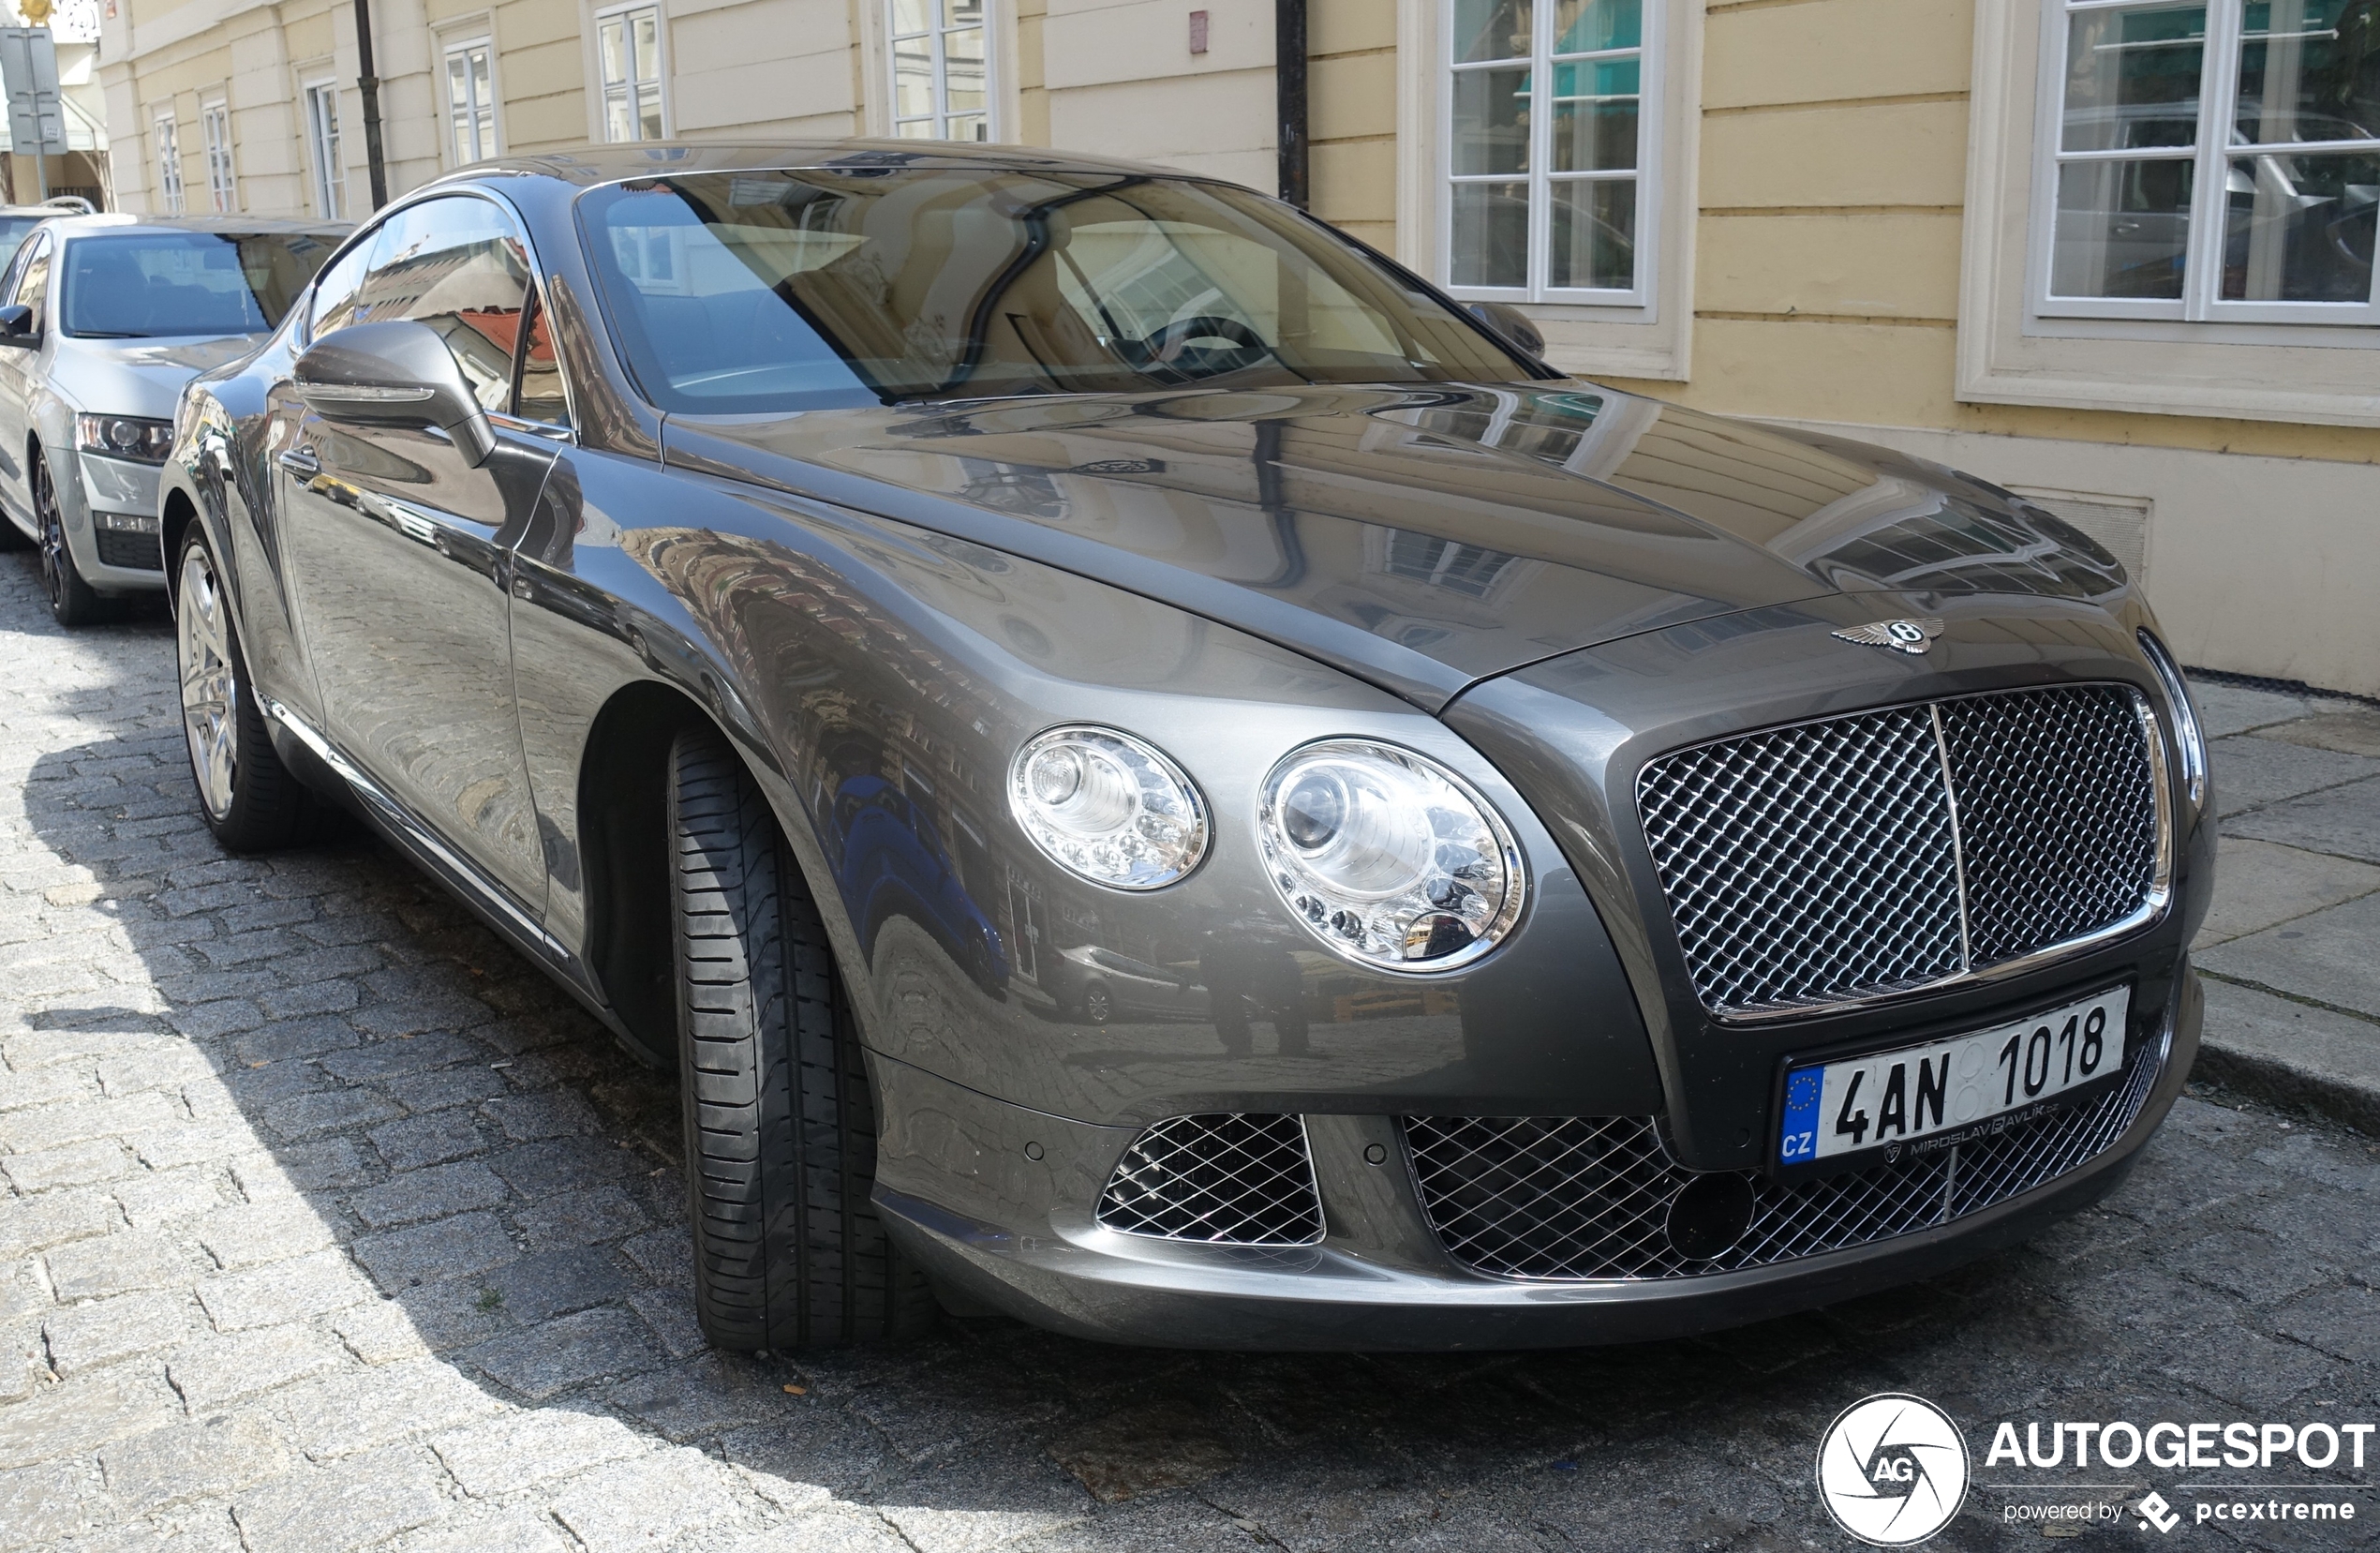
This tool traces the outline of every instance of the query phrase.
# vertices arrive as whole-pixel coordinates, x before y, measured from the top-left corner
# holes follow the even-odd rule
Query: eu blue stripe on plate
[[[1819,1125],[1819,1116],[1823,1085],[1823,1069],[1810,1068],[1791,1073],[1788,1078],[1779,1147],[1781,1158],[1815,1157],[1814,1142]],[[1794,1156],[1782,1153],[1790,1141],[1801,1134],[1807,1134],[1812,1142]]]

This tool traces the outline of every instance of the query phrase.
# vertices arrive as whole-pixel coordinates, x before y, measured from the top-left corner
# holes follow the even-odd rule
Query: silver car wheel
[[[230,649],[230,625],[210,557],[203,546],[194,546],[186,558],[177,589],[176,631],[185,725],[195,780],[209,816],[221,820],[231,807],[237,757],[239,685]]]

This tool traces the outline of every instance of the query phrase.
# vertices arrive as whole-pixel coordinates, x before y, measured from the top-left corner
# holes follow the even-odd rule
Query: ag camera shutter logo
[[[1817,1482],[1822,1502],[1837,1524],[1856,1539],[1881,1548],[1910,1546],[1928,1539],[1948,1525],[1962,1505],[1970,1479],[1970,1460],[1963,1436],[1951,1418],[1928,1401],[1904,1394],[1879,1394],[1857,1402],[1838,1415],[1822,1436],[1817,1462]]]

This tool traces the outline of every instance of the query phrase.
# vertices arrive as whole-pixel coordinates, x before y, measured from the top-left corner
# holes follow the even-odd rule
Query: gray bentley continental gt
[[[701,1320],[720,1346],[776,1350],[897,1336],[946,1306],[1143,1345],[1447,1350],[1630,1340],[1738,1323],[1919,1278],[2036,1232],[2119,1185],[2185,1082],[2201,1020],[2185,950],[2212,883],[2207,756],[2179,674],[2135,585],[2095,543],[1999,487],[1877,448],[1713,418],[1568,378],[1540,363],[1517,314],[1471,309],[1298,210],[1223,183],[1093,157],[1004,148],[850,143],[617,147],[484,164],[414,192],[345,244],[256,354],[199,378],[181,400],[159,500],[197,796],[216,836],[238,851],[296,843],[327,803],[359,811],[682,1087]]]

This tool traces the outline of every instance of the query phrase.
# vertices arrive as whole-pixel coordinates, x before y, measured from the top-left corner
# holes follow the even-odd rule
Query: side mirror
[[[424,324],[408,320],[360,324],[337,331],[302,355],[293,367],[294,389],[299,397],[327,420],[350,424],[406,427],[436,426],[449,435],[472,468],[483,464],[496,449],[495,438],[485,413],[442,337]]]
[[[34,342],[37,324],[33,309],[22,305],[12,305],[0,308],[0,346],[29,346]]]
[[[1469,304],[1469,311],[1494,332],[1533,359],[1542,359],[1545,344],[1542,335],[1534,322],[1516,307],[1502,302],[1480,302]]]

